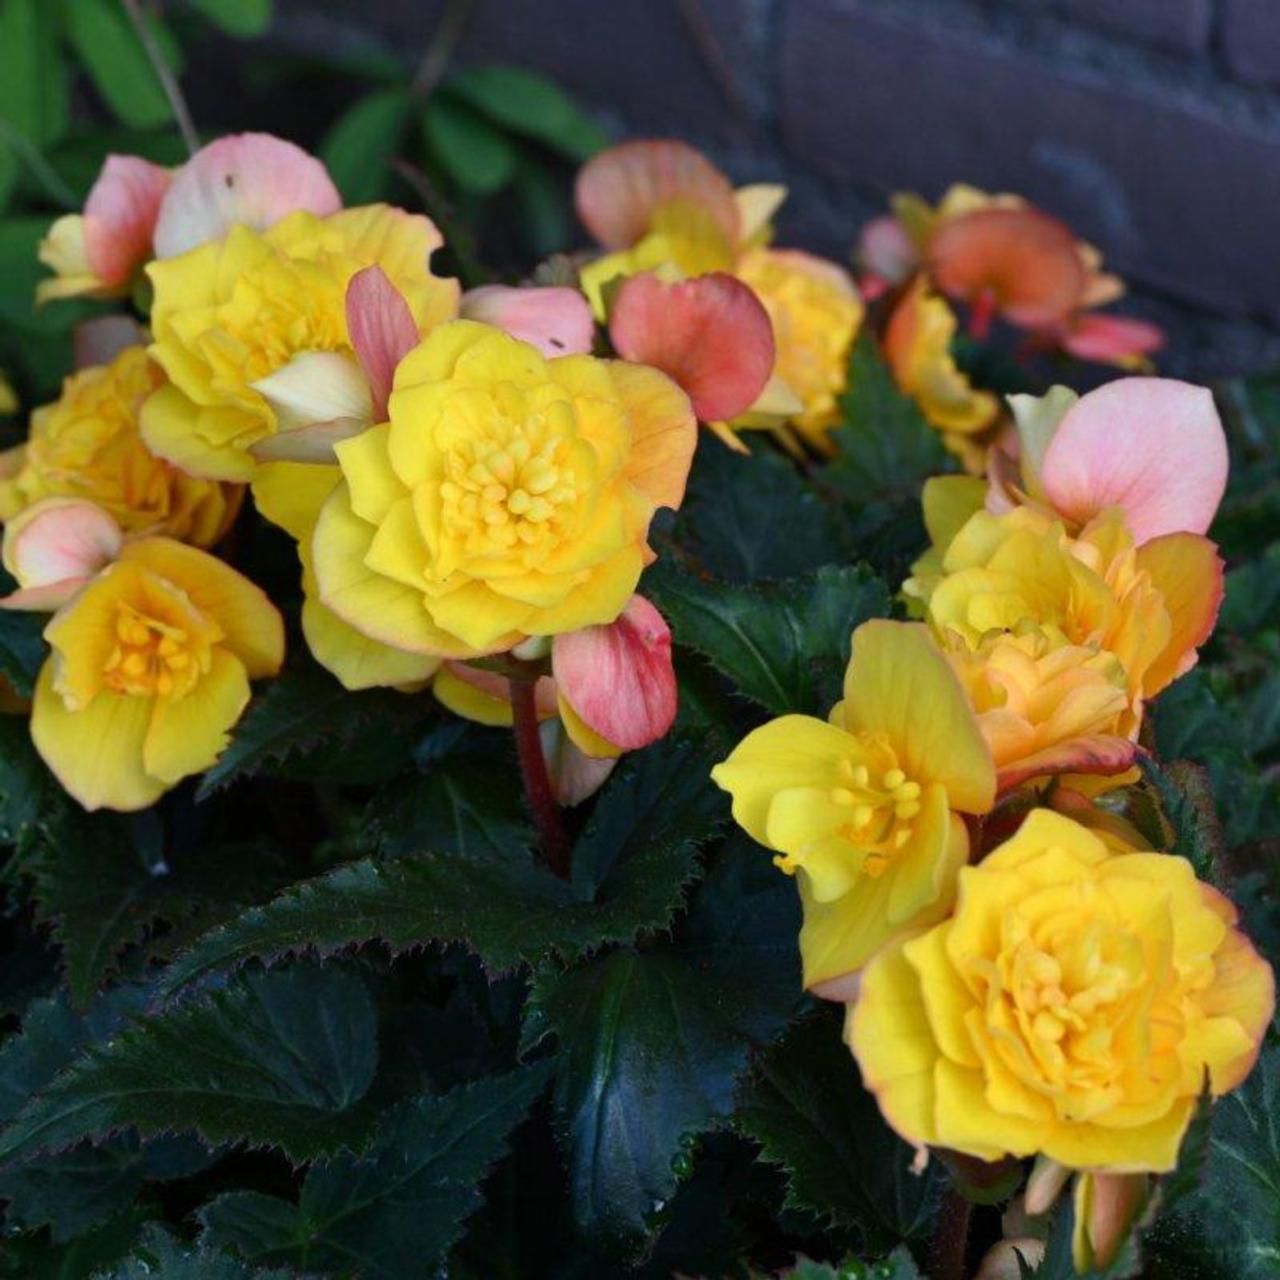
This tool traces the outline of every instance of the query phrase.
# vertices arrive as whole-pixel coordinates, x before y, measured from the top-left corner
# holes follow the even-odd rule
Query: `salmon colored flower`
[[[976,865],[961,869],[954,915],[913,937],[895,939],[871,961],[846,1022],[846,1038],[887,1122],[910,1143],[952,1149],[984,1160],[1041,1154],[1068,1168],[1112,1175],[1173,1169],[1182,1139],[1205,1084],[1215,1096],[1237,1088],[1252,1068],[1275,1005],[1272,971],[1237,927],[1237,912],[1222,894],[1197,880],[1189,862],[1153,851],[1115,855],[1091,832],[1059,814],[1036,809],[1014,836]]]
[[[550,646],[551,674],[536,680],[535,706],[546,737],[556,731],[567,738],[568,752],[548,741],[552,778],[562,803],[578,803],[602,784],[609,772],[593,766],[594,762],[613,761],[625,751],[641,749],[665,736],[674,721],[677,708],[676,680],[672,664],[670,631],[660,613],[644,597],[634,594],[615,622],[554,636]],[[499,673],[451,660],[438,671],[432,688],[438,700],[458,715],[488,725],[512,726],[513,718],[509,681]]]
[[[956,318],[944,299],[932,293],[922,276],[912,284],[895,306],[884,336],[885,355],[898,387],[916,401],[928,422],[940,431],[948,448],[966,458],[973,449],[973,442],[995,423],[999,406],[995,395],[975,389],[957,366],[950,350],[956,329]]]
[[[609,331],[615,350],[624,359],[656,368],[669,375],[689,396],[698,419],[712,424],[733,417],[753,405],[763,391],[774,369],[775,345],[769,316],[753,291],[734,277],[718,271],[687,281],[665,284],[651,272],[642,272],[621,283],[610,318]]]
[[[249,681],[277,673],[283,660],[284,636],[280,614],[258,588],[215,557],[166,538],[152,537],[124,543],[117,557],[55,613],[43,634],[53,649],[37,680],[31,724],[33,743],[66,790],[87,809],[137,810],[148,806],[183,778],[208,768],[218,757],[250,696]]]
[[[258,465],[252,448],[281,429],[279,414],[259,385],[297,360],[332,354],[346,359],[357,375],[346,305],[348,284],[364,267],[379,266],[405,301],[420,334],[457,312],[457,281],[432,276],[427,261],[442,239],[429,219],[380,205],[346,210],[321,218],[306,212],[293,213],[262,233],[243,225],[234,225],[224,238],[147,268],[155,288],[152,355],[170,376],[170,384],[151,396],[142,410],[143,435],[151,449],[196,476],[244,481],[252,478]]]
[[[458,321],[439,327],[398,365],[389,420],[335,447],[344,479],[323,507],[312,543],[321,601],[364,635],[399,649],[433,656],[467,657],[507,650],[530,636],[546,636],[611,622],[624,610],[646,561],[648,526],[656,507],[680,505],[697,429],[687,397],[663,374],[642,366],[575,355],[546,361],[535,349],[477,321]]]
[[[29,440],[0,456],[0,519],[8,521],[36,501],[52,496],[87,499],[103,507],[128,534],[158,533],[205,548],[219,541],[237,515],[242,493],[239,486],[192,477],[151,452],[140,435],[138,418],[143,401],[166,382],[163,371],[149,359],[144,346],[126,347],[108,366],[86,368],[66,379],[60,400],[33,413]]]
[[[153,255],[152,239],[160,204],[171,183],[171,171],[137,157],[109,155],[88,196],[83,214],[66,215],[56,220],[38,249],[39,260],[56,274],[36,287],[36,303],[79,296],[110,297],[128,293],[138,272]]]
[[[1118,379],[1080,397],[1065,387],[1055,387],[1046,397],[1010,396],[1019,435],[1019,459],[994,458],[987,508],[998,513],[1020,503],[1035,505],[1061,518],[1074,531],[1110,506],[1119,508],[1137,544],[1180,531],[1201,534],[1208,530],[1225,490],[1228,468],[1227,441],[1209,390],[1172,379],[1133,377]]]
[[[999,517],[980,510],[965,523],[927,575],[909,579],[903,590],[924,603],[926,616],[939,636],[952,635],[973,653],[996,632],[1017,635],[1039,632],[1053,645],[1072,644],[1112,654],[1124,668],[1129,705],[1117,732],[1133,738],[1140,722],[1144,700],[1154,696],[1196,662],[1196,649],[1210,635],[1222,595],[1222,563],[1212,542],[1196,534],[1164,534],[1136,548],[1118,509],[1108,509],[1072,539],[1061,524],[1024,506]]]
[[[943,918],[951,908],[957,872],[970,854],[963,814],[987,813],[995,797],[995,773],[990,754],[960,684],[923,626],[875,620],[856,629],[842,699],[826,721],[790,714],[754,730],[711,775],[733,798],[733,818],[759,843],[776,852],[775,864],[797,878],[805,914],[800,940],[806,987],[830,998],[847,998],[858,971],[893,937]]]

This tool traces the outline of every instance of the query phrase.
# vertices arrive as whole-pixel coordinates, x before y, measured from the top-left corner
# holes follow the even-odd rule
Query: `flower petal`
[[[617,764],[617,758],[587,756],[575,745],[558,719],[550,719],[540,725],[541,741],[551,783],[557,801],[561,806],[572,807],[592,796],[605,782]]]
[[[1086,313],[1074,319],[1060,340],[1060,344],[1065,351],[1081,359],[1127,367],[1139,363],[1165,346],[1165,334],[1157,326],[1134,318],[1092,313]]]
[[[608,361],[607,365],[610,376],[627,411],[631,428],[631,447],[626,462],[628,479],[657,507],[680,508],[697,440],[697,423],[689,398],[674,381],[658,370],[624,361]]]
[[[587,299],[575,289],[564,287],[513,288],[500,285],[487,285],[469,291],[461,297],[460,316],[498,327],[511,336],[535,346],[547,358],[569,354],[590,354],[594,342],[595,324]]]
[[[164,792],[166,785],[146,773],[143,767],[143,748],[155,700],[101,690],[82,710],[70,711],[53,688],[55,660],[45,662],[34,690],[31,730],[34,746],[66,791],[87,809],[109,808],[128,812],[148,807]]]
[[[349,336],[370,385],[372,396],[373,423],[381,423],[387,420],[387,402],[393,386],[396,369],[403,357],[419,343],[419,331],[408,304],[381,266],[374,265],[357,272],[349,282],[346,295],[346,319]]]
[[[49,498],[33,504],[5,523],[2,558],[4,566],[23,588],[45,587],[71,579],[90,577],[118,556],[123,542],[121,531],[112,516],[94,503],[76,499]]]
[[[322,217],[342,209],[341,198],[322,163],[292,143],[260,132],[221,137],[200,150],[178,173],[161,204],[155,228],[155,253],[160,258],[174,257],[208,241],[219,239],[235,224],[245,224],[261,232],[290,213],[302,209]]]
[[[731,243],[736,243],[740,235],[740,215],[734,191],[726,177],[698,151],[676,140],[640,140],[609,148],[593,157],[578,173],[574,198],[579,218],[595,239],[608,249],[630,248],[648,232],[653,214],[660,206],[681,200],[707,210]]]
[[[244,664],[227,650],[219,648],[212,651],[210,668],[182,699],[157,698],[143,747],[143,763],[147,774],[170,786],[187,776],[204,771],[214,763],[229,741],[229,733],[249,700],[250,688]]]
[[[880,286],[898,284],[906,280],[918,264],[918,253],[915,245],[896,216],[884,215],[867,222],[862,229],[856,251],[858,265],[872,276]]]
[[[337,419],[353,419],[368,425],[373,423],[373,401],[368,379],[358,363],[340,352],[311,351],[295,355],[278,370],[250,384],[272,406],[279,431],[287,431]]]
[[[1046,497],[1060,513],[1082,524],[1108,506],[1119,506],[1138,545],[1168,532],[1203,533],[1208,529],[1226,487],[1228,456],[1224,433],[1209,390],[1174,379],[1124,378],[1105,385],[1083,396],[1062,418],[1043,456],[1040,478]]]
[[[145,344],[147,339],[137,322],[130,315],[108,314],[81,321],[73,330],[73,363],[77,371],[90,367],[108,365],[127,348]]]
[[[93,274],[106,284],[123,284],[151,257],[153,237],[162,203],[172,181],[170,171],[136,156],[109,155],[87,199],[84,211],[84,246],[87,263]]]
[[[616,350],[626,360],[653,366],[670,375],[690,396],[697,416],[705,421],[727,420],[750,408],[763,391],[774,368],[775,344],[769,315],[751,289],[730,275],[718,272],[675,284],[664,284],[655,274],[646,272],[627,279],[618,292],[610,322],[610,334]]]
[[[1136,557],[1137,567],[1147,572],[1162,595],[1171,623],[1170,639],[1164,650],[1146,672],[1143,682],[1144,696],[1153,696],[1192,667],[1196,660],[1196,651],[1212,632],[1224,594],[1224,566],[1215,544],[1207,538],[1191,533],[1171,533],[1148,541],[1138,548]]]
[[[590,730],[623,750],[637,750],[663,737],[673,724],[677,708],[676,680],[672,663],[670,630],[658,610],[640,595],[633,595],[616,622],[555,636],[552,647],[552,670],[561,694]]]

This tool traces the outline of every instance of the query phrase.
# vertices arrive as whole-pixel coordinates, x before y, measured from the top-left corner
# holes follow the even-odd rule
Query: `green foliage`
[[[464,1221],[482,1203],[477,1183],[504,1151],[507,1135],[525,1116],[548,1076],[542,1065],[461,1087],[440,1097],[424,1096],[407,1100],[385,1114],[362,1156],[338,1156],[314,1164],[306,1176],[296,1203],[254,1192],[231,1192],[217,1197],[200,1212],[205,1246],[228,1246],[250,1263],[287,1263],[300,1268],[341,1269],[354,1267],[369,1280],[415,1280],[440,1263],[462,1232]]]
[[[7,681],[14,691],[25,697],[32,695],[34,683],[47,652],[41,634],[46,620],[43,615],[16,611],[0,610],[0,677]]]
[[[407,91],[398,87],[377,90],[352,104],[333,126],[319,154],[348,204],[371,203],[380,197],[387,183],[389,164],[398,151],[409,119],[412,103]]]
[[[797,712],[824,715],[839,695],[839,685],[848,660],[851,632],[860,622],[887,614],[890,603],[883,583],[864,568],[826,566],[802,578],[748,586],[719,583],[662,561],[646,577],[646,592],[667,618],[680,644],[700,653],[743,694],[774,714]]]
[[[735,1124],[759,1143],[763,1158],[782,1167],[787,1180],[786,1205],[855,1232],[864,1251],[888,1250],[900,1243],[927,1239],[934,1221],[940,1184],[936,1161],[922,1175],[911,1172],[913,1151],[880,1123],[874,1099],[861,1088],[855,1063],[841,1041],[838,1022],[824,1015],[801,1024],[761,1062],[757,1075],[742,1093]]]
[[[18,1112],[0,1137],[0,1163],[70,1147],[81,1140],[102,1138],[126,1125],[145,1135],[192,1131],[207,1143],[238,1142],[254,1147],[277,1147],[296,1162],[366,1142],[371,1116],[359,1105],[372,1079],[377,1056],[374,1008],[362,983],[349,974],[309,966],[244,977],[222,991],[135,1023],[99,1047],[90,1047]]]

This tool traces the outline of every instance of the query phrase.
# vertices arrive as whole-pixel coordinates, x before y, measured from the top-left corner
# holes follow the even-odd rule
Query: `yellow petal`
[[[192,475],[212,479],[242,482],[252,480],[256,464],[248,454],[229,445],[210,442],[202,428],[207,416],[217,412],[200,407],[176,386],[167,385],[152,393],[142,406],[138,423],[142,438],[151,451]]]
[[[593,759],[612,759],[621,756],[623,750],[589,728],[564,697],[560,695],[558,699],[559,715],[570,741],[586,756]]]
[[[250,687],[244,664],[225,649],[214,649],[210,668],[182,699],[157,698],[143,747],[143,762],[146,773],[169,786],[192,774],[202,772],[214,763],[229,741],[229,732],[250,699]]]
[[[50,659],[41,670],[34,693],[31,727],[33,744],[66,791],[87,809],[109,808],[128,812],[148,807],[167,789],[164,783],[144,772],[143,749],[155,699],[116,694],[104,688],[81,710],[69,712],[53,687],[54,662]]]
[[[350,504],[356,515],[372,524],[377,524],[394,504],[405,497],[409,491],[392,469],[388,449],[391,427],[387,424],[382,424],[338,444],[335,450],[350,492]]]
[[[261,589],[222,561],[202,551],[165,538],[148,538],[126,544],[119,560],[148,569],[184,590],[196,607],[224,631],[226,647],[242,661],[251,680],[277,674],[284,659],[284,627],[280,613]]]
[[[876,620],[862,625],[854,633],[851,659],[844,686],[845,722],[849,730],[886,734],[907,777],[923,784],[940,782],[946,789],[951,807],[975,814],[986,813],[994,803],[996,777],[991,754],[958,679],[923,625]]]
[[[631,483],[648,497],[655,507],[678,508],[683,500],[686,482],[697,442],[697,423],[688,397],[667,375],[647,366],[612,360],[607,367],[628,414],[632,435],[626,471]]]
[[[509,727],[513,724],[513,712],[511,702],[493,695],[458,677],[445,665],[438,670],[432,683],[432,691],[437,700],[450,711],[465,719],[488,726]]]
[[[298,541],[309,536],[318,518],[320,509],[341,478],[341,472],[337,465],[321,465],[290,462],[276,462],[260,465],[254,475],[252,490],[255,504],[262,515]]]

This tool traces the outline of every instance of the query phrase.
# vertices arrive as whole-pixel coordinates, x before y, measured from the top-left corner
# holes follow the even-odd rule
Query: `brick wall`
[[[676,133],[702,145],[739,179],[782,179],[792,187],[781,236],[840,256],[889,192],[906,187],[934,195],[954,179],[1023,192],[1094,240],[1134,287],[1129,310],[1166,324],[1174,338],[1165,368],[1199,377],[1280,364],[1280,0],[476,0],[458,57],[523,62],[556,75],[621,135]],[[442,6],[438,0],[281,0],[277,39],[300,47],[376,36],[411,54],[426,43]]]

